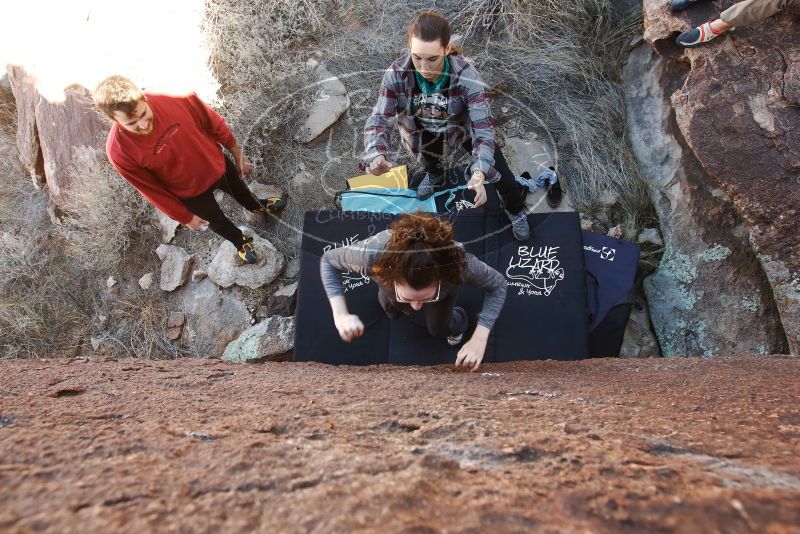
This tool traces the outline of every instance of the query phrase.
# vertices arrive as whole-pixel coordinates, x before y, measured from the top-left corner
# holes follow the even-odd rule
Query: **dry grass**
[[[234,131],[256,163],[256,180],[277,184],[289,192],[292,202],[283,218],[286,225],[276,227],[271,236],[287,255],[295,255],[299,238],[297,234],[304,210],[332,207],[333,192],[344,187],[344,180],[357,173],[356,166],[362,152],[362,127],[374,104],[383,70],[404,51],[405,28],[417,11],[434,8],[449,17],[454,32],[463,34],[463,49],[489,85],[500,87],[493,108],[505,105],[520,111],[518,118],[498,126],[499,137],[535,132],[544,137],[551,135],[558,147],[558,170],[567,185],[573,205],[581,212],[594,213],[604,190],[617,192],[620,200],[609,215],[612,224],[624,224],[628,236],[655,222],[647,190],[625,136],[625,107],[619,83],[620,64],[631,36],[640,31],[640,18],[621,20],[613,13],[613,0],[541,1],[514,0],[440,1],[434,5],[420,0],[372,2],[277,1],[212,0],[209,4],[208,32],[212,46],[212,65],[223,84],[224,112],[232,121]],[[318,49],[329,70],[344,82],[353,104],[337,125],[312,144],[303,146],[292,138],[312,95],[302,63]],[[314,183],[300,187],[291,182],[301,164],[314,176]],[[405,155],[401,162],[414,164]]]
[[[81,147],[74,151],[69,171],[71,186],[68,200],[61,206],[65,212],[63,222],[57,229],[57,233],[65,241],[67,255],[78,265],[89,271],[104,273],[115,268],[125,260],[126,253],[134,242],[144,242],[154,235],[153,208],[126,182],[113,169],[102,154],[90,147]]]
[[[47,193],[35,190],[31,181],[19,164],[13,139],[6,134],[14,126],[3,123],[0,129],[0,355],[5,358],[20,357],[39,357],[51,355],[72,355],[79,352],[88,335],[88,326],[95,294],[82,271],[70,263],[61,251],[61,245],[53,234],[53,229],[47,213]],[[10,110],[8,117],[14,117],[13,106],[4,101],[1,110]]]
[[[24,357],[75,356],[89,351],[89,339],[100,327],[92,321],[100,314],[108,314],[109,324],[103,335],[107,353],[118,356],[134,355],[154,357],[175,356],[178,350],[163,338],[167,313],[157,292],[119,299],[100,289],[107,270],[118,266],[124,258],[122,252],[133,243],[154,233],[150,207],[90,148],[75,151],[72,176],[77,192],[69,206],[78,215],[68,218],[64,227],[54,227],[47,212],[47,192],[36,190],[19,163],[13,139],[16,115],[13,98],[0,84],[0,354],[5,358]]]

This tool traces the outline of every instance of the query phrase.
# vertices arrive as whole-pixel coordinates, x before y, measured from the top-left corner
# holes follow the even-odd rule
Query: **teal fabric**
[[[418,200],[416,191],[409,189],[386,189],[382,188],[345,191],[341,193],[341,210],[347,211],[386,213],[396,214],[409,213],[420,211],[433,213],[437,212],[436,200],[439,196],[448,195],[444,205],[447,211],[454,200],[456,191],[466,188],[468,186],[462,185],[453,188],[437,192],[426,200]]]
[[[441,92],[449,79],[450,63],[449,56],[445,56],[443,70],[439,77],[432,83],[425,79],[418,71],[414,71],[417,84],[422,92],[426,94],[432,94]]]

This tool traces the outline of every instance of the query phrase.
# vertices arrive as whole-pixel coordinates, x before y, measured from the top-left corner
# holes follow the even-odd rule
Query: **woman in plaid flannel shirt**
[[[380,88],[378,102],[366,123],[364,132],[365,150],[360,167],[376,175],[385,173],[394,165],[395,155],[389,146],[389,135],[396,122],[404,147],[415,157],[422,160],[426,173],[417,190],[418,198],[429,198],[435,187],[444,183],[443,159],[446,151],[453,151],[461,147],[473,156],[469,169],[472,174],[467,186],[476,193],[474,204],[478,207],[486,202],[484,182],[493,183],[500,194],[516,240],[525,241],[530,235],[523,191],[496,143],[487,91],[477,72],[456,50],[450,42],[449,22],[438,13],[423,12],[415,18],[408,30],[409,52],[394,62],[386,71]]]

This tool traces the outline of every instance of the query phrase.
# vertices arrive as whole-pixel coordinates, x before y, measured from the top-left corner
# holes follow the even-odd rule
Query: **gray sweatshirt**
[[[389,230],[385,230],[369,238],[343,247],[328,250],[322,257],[320,267],[321,277],[328,299],[345,294],[341,276],[343,272],[354,272],[369,276],[373,265],[384,251],[391,235]],[[497,271],[470,253],[466,253],[466,267],[462,273],[462,279],[464,283],[484,290],[486,294],[481,312],[480,311],[477,323],[491,329],[500,313],[505,299],[507,283],[504,277]],[[457,288],[442,283],[441,298],[448,295]],[[395,294],[393,290],[385,290],[386,295],[391,301],[395,302]],[[464,247],[460,242],[455,244]]]

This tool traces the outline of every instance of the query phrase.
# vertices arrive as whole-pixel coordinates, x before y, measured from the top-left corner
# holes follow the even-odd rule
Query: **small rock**
[[[114,287],[118,282],[116,278],[112,276],[111,276],[107,279],[106,284],[107,288],[110,289]]]
[[[269,314],[267,306],[260,306],[256,311],[256,318],[259,319],[263,319],[268,318]]]
[[[191,278],[192,282],[198,282],[202,280],[207,277],[208,273],[206,271],[202,270],[194,270],[192,273]]]
[[[222,357],[223,360],[246,363],[262,360],[271,356],[285,353],[293,348],[295,329],[294,317],[284,317],[274,316],[247,329],[235,340],[228,344]]]
[[[283,278],[297,278],[299,274],[300,268],[300,262],[298,257],[294,257],[288,261],[286,266],[282,275]]]
[[[104,335],[95,336],[91,336],[90,339],[90,343],[93,350],[93,351],[97,351],[99,349],[106,337],[105,333]]]
[[[81,386],[67,386],[69,387],[64,387],[57,390],[48,394],[48,396],[56,398],[71,396],[76,396],[82,394],[87,390]]]
[[[650,245],[661,246],[663,245],[663,241],[657,229],[653,228],[647,228],[642,230],[638,236],[637,241],[642,244],[646,244]]]
[[[618,203],[620,196],[616,191],[610,190],[604,190],[598,198],[598,202],[601,207],[605,209],[612,207]]]
[[[161,238],[163,243],[170,243],[174,237],[177,229],[180,224],[169,217],[160,211],[156,209],[156,219],[159,229]]]
[[[156,250],[158,257],[162,260],[160,284],[161,289],[165,291],[172,291],[182,285],[186,282],[191,265],[193,257],[183,249],[177,246],[162,244]],[[228,244],[233,248],[232,244]]]
[[[141,289],[145,290],[149,290],[153,285],[155,281],[155,274],[152,272],[148,272],[139,279],[138,283]]]
[[[617,225],[608,230],[607,236],[617,239],[622,239],[624,235],[624,231],[622,227],[622,225]]]
[[[298,286],[298,282],[293,283],[285,286],[269,297],[267,304],[268,315],[276,315],[289,316],[293,315],[296,301],[296,294]]]
[[[165,333],[165,337],[170,341],[177,341],[181,337],[183,330],[183,326],[172,327],[167,329]]]
[[[174,311],[170,313],[168,321],[168,328],[178,327],[182,327],[185,323],[185,313],[181,312]]]

